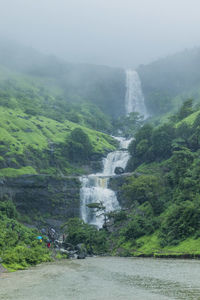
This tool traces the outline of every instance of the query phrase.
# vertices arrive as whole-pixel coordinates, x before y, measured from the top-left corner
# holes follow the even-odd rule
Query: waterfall
[[[136,71],[132,70],[128,69],[130,70],[126,70],[126,90],[125,105],[126,113],[127,115],[131,113],[132,112],[137,112],[144,116],[144,118],[147,118],[148,115],[146,110],[143,93],[142,91],[141,82],[138,74]]]
[[[96,203],[102,203],[106,208],[106,212],[114,211],[120,208],[115,192],[108,188],[109,178],[115,174],[115,168],[120,167],[125,168],[127,164],[129,158],[129,154],[127,150],[129,144],[131,140],[126,140],[123,138],[116,138],[120,143],[120,149],[116,151],[109,153],[106,158],[103,159],[103,169],[102,173],[93,174],[86,176],[82,176],[80,179],[82,186],[80,192],[81,206],[80,211],[82,219],[87,223],[96,225],[100,228],[104,223],[103,216],[99,216],[94,213],[92,209],[87,207],[87,204]]]

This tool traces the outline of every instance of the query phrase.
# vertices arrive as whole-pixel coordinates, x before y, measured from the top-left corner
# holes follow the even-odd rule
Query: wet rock
[[[75,248],[77,251],[77,259],[85,259],[87,255],[87,251],[84,244],[78,244],[78,246],[77,244]]]
[[[127,183],[127,178],[129,178],[131,174],[127,174],[127,173],[125,174],[121,174],[121,176],[117,175],[113,177],[110,178],[109,184],[109,188],[115,191],[118,200],[121,207],[121,208],[125,208],[129,206],[129,201],[128,196],[127,198],[123,192],[123,185]]]
[[[124,173],[126,171],[121,167],[116,167],[114,172],[116,173],[114,174],[120,175]]]

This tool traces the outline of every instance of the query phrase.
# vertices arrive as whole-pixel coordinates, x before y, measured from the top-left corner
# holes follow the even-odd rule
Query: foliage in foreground
[[[8,269],[12,271],[20,269],[24,269],[31,265],[35,265],[42,262],[50,261],[51,259],[49,251],[43,243],[41,244],[36,238],[39,234],[36,230],[28,228],[17,221],[18,215],[16,211],[15,207],[11,201],[7,201],[3,202],[0,202],[0,256],[3,262],[3,265]]]
[[[69,243],[75,246],[78,244],[83,243],[90,254],[102,254],[107,252],[108,250],[108,246],[106,236],[107,234],[105,230],[98,230],[95,226],[84,223],[84,221],[78,218],[70,218],[63,226],[64,230],[67,236],[65,242],[65,243]]]
[[[135,171],[133,175],[124,179],[119,192],[126,209],[118,213],[113,214],[110,224],[108,239],[111,246],[111,252],[115,254],[126,255],[141,255],[145,247],[142,241],[156,235],[156,239],[155,248],[165,252],[168,247],[177,247],[190,238],[192,242],[200,237],[200,189],[199,183],[200,179],[200,174],[199,170],[200,162],[199,156],[200,150],[200,111],[193,108],[191,98],[185,102],[176,115],[172,116],[169,122],[154,128],[151,124],[146,124],[136,133],[135,138],[132,142],[129,149],[131,156],[128,167],[128,171]]]

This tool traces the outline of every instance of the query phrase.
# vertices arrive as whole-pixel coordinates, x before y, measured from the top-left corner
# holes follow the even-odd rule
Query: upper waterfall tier
[[[131,113],[132,112],[137,112],[144,116],[144,118],[147,118],[148,115],[146,110],[144,98],[142,90],[141,83],[139,76],[137,72],[133,70],[126,70],[126,90],[125,105],[126,113],[127,115]]]

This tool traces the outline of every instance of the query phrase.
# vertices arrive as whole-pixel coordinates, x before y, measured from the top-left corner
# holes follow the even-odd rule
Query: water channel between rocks
[[[45,264],[25,271],[20,271],[13,273],[0,275],[0,299],[4,300],[92,300],[154,300],[177,299],[196,300],[200,299],[200,261],[196,260],[177,260],[167,259],[135,258],[99,257],[82,260],[67,260],[49,264]]]

